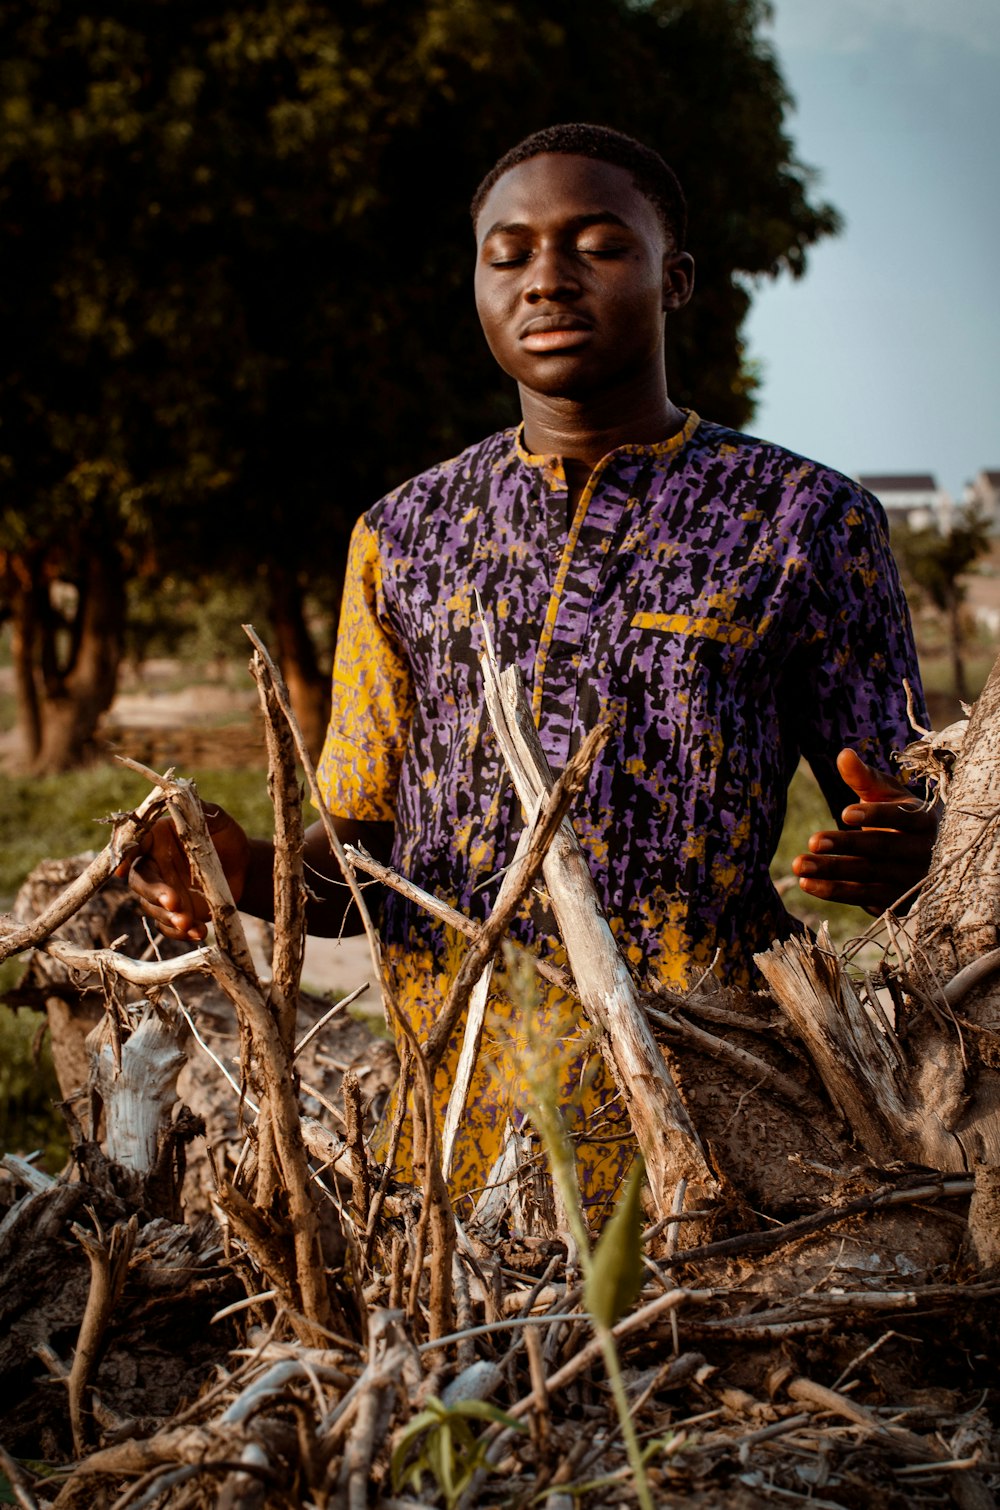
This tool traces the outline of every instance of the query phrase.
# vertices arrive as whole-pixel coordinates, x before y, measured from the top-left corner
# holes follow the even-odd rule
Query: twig
[[[768,1253],[800,1237],[832,1225],[852,1215],[870,1213],[888,1206],[971,1194],[975,1187],[975,1179],[959,1177],[942,1178],[939,1183],[901,1189],[882,1190],[868,1196],[860,1197],[824,1211],[816,1212],[764,1232],[746,1233],[680,1252],[659,1262],[669,1266],[701,1261],[707,1258],[737,1254]]]
[[[9,1483],[17,1504],[24,1510],[38,1510],[37,1504],[30,1492],[17,1463],[0,1444],[0,1467],[3,1471]]]
[[[604,723],[591,730],[545,797],[521,861],[511,867],[492,913],[464,958],[450,990],[448,1000],[427,1039],[426,1051],[432,1069],[439,1064],[451,1035],[465,1008],[472,988],[541,870],[551,845],[576,794],[583,788],[592,765],[610,736],[612,724]]]
[[[340,999],[315,1023],[308,1030],[294,1046],[293,1059],[297,1059],[306,1047],[334,1018],[340,1015],[362,995],[369,989],[369,983],[366,982]]]
[[[726,1060],[735,1067],[757,1079],[758,1085],[764,1084],[804,1114],[815,1115],[817,1100],[789,1077],[753,1053],[712,1034],[690,1022],[679,1014],[666,1013],[647,1005],[647,1015],[667,1031],[716,1059]]]
[[[268,790],[274,810],[273,882],[274,904],[274,935],[270,999],[276,1014],[279,1031],[288,1056],[294,1060],[294,1036],[305,942],[307,893],[303,873],[304,832],[292,734],[278,700],[273,667],[266,664],[258,647],[250,660],[250,670],[255,680],[264,717],[268,762]]]
[[[371,951],[373,966],[386,1010],[392,1023],[400,1018],[394,996],[383,968],[380,941],[361,889],[348,862],[330,812],[318,784],[315,767],[294,714],[284,681],[263,643],[251,625],[243,625],[244,630],[269,672],[277,701],[288,723],[313,801],[318,810],[329,846],[340,867],[363,925]]]

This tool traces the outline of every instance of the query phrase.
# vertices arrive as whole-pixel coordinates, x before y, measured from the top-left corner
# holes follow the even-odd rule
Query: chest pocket
[[[755,629],[745,624],[707,616],[638,612],[631,618],[629,639],[634,647],[631,676],[633,697],[640,692],[651,707],[668,707],[679,697],[692,713],[696,706],[713,706],[739,686],[747,696],[761,666],[761,641]]]
[[[745,625],[708,617],[695,617],[686,615],[639,612],[631,619],[631,628],[664,633],[672,633],[695,640],[704,640],[716,644],[733,646],[747,650],[756,645],[757,635],[753,629]]]

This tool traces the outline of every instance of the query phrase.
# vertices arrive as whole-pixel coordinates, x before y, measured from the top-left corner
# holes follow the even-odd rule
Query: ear
[[[687,252],[668,251],[664,254],[663,265],[663,311],[675,311],[684,307],[691,297],[694,288],[695,266],[693,257]]]

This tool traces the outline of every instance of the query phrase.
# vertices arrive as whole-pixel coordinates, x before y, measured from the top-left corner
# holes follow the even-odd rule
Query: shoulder
[[[484,486],[488,487],[492,476],[517,454],[516,429],[512,428],[491,435],[471,445],[455,456],[437,464],[413,477],[382,498],[362,516],[370,529],[391,534],[407,533],[425,523],[437,512],[446,517],[454,517],[454,511]]]
[[[709,421],[702,420],[691,441],[691,465],[713,476],[717,483],[753,492],[761,503],[769,502],[775,510],[809,513],[815,523],[841,519],[849,523],[864,521],[884,531],[886,519],[881,504],[856,481],[836,469],[768,440]]]

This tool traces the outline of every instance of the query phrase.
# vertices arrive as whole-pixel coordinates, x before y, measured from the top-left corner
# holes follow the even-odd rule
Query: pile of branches
[[[905,1156],[916,1135],[901,1052],[874,1008],[851,1003],[827,946],[799,993],[834,993],[857,1055],[877,1028],[910,1142],[891,1153],[890,1107],[865,1143],[846,1097],[810,1066],[794,1010],[716,996],[640,999],[600,917],[566,813],[607,731],[597,730],[557,781],[546,768],[515,678],[485,666],[488,706],[529,821],[489,922],[475,925],[431,898],[418,898],[468,936],[468,953],[428,1041],[419,1042],[379,979],[414,1111],[416,1186],[402,1186],[369,1155],[372,1108],[351,1069],[321,1087],[301,1081],[301,1053],[345,1021],[326,1011],[305,1035],[299,1020],[305,905],[298,757],[323,808],[279,675],[253,635],[275,810],[275,934],[270,982],[260,980],[191,782],[149,772],[153,791],[135,813],[115,816],[110,844],[51,904],[0,933],[0,956],[28,949],[102,989],[102,1016],[88,1037],[89,1079],[68,1109],[75,1140],[73,1167],[57,1180],[8,1157],[0,1238],[0,1467],[21,1507],[386,1507],[649,1504],[990,1507],[1000,1479],[1000,1440],[991,1419],[997,1269],[994,1171]],[[511,1132],[506,1182],[460,1222],[447,1194],[450,1151],[478,1047],[492,962],[509,923],[541,872],[566,944],[571,978],[628,1104],[649,1184],[632,1177],[596,1245],[560,1176],[560,1120],[540,1103],[536,1120],[551,1176],[540,1200],[538,1143]],[[213,918],[213,941],[176,955],[155,945],[142,956],[66,941],[66,924],[108,880],[143,831],[163,813],[172,817]],[[216,1159],[210,1213],[184,1220],[184,1155],[201,1125],[177,1100],[177,1075],[195,1028],[185,993],[207,978],[232,1010],[240,1050],[236,1075],[215,1055],[211,1072],[229,1087],[237,1157]],[[743,1106],[764,1087],[767,1136],[787,1141],[795,1191],[771,1202],[737,1170]],[[379,942],[355,872],[408,886],[359,853],[345,854],[330,823],[329,839],[370,937],[375,975],[381,977]],[[430,1088],[448,1038],[462,1024],[465,1050],[444,1129],[434,1126]],[[506,986],[536,970],[552,979],[555,967],[510,951]],[[807,957],[790,956],[785,971],[808,973]]]

